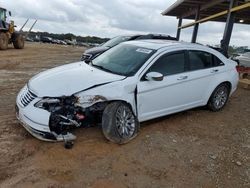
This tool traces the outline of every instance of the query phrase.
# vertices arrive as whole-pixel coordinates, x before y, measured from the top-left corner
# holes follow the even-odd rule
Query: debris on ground
[[[214,160],[217,158],[216,156],[211,154],[210,156],[209,154],[209,158],[210,158]]]

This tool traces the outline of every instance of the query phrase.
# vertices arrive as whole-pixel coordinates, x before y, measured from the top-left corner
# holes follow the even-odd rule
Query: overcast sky
[[[39,19],[34,29],[35,31],[45,31],[53,33],[73,33],[77,35],[86,36],[86,35],[104,37],[112,37],[123,34],[132,33],[162,33],[176,36],[177,18],[162,16],[160,13],[176,1],[174,0],[98,0],[0,0],[0,6],[12,11],[12,18],[20,28],[27,18],[33,19]],[[197,41],[204,44],[218,44],[221,40],[225,24],[214,22],[209,22],[200,25]],[[235,24],[231,41],[231,45],[243,46],[250,46],[250,26]],[[183,30],[181,34],[181,40],[190,41],[193,28]],[[32,23],[31,23],[26,26],[30,27]],[[185,22],[190,22],[190,20],[186,20]]]

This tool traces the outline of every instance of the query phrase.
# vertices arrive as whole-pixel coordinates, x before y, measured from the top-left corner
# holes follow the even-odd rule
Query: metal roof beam
[[[173,4],[167,9],[160,14],[164,15],[167,14],[167,13],[173,9],[174,9],[184,2],[186,0],[179,0]]]
[[[202,5],[201,7],[200,5],[200,11],[203,10],[207,9],[208,8],[212,7],[216,5],[224,2],[228,2],[228,0],[217,0],[210,2]],[[192,10],[180,16],[183,18],[190,17],[188,16],[194,15],[196,14],[196,10]]]
[[[198,23],[203,23],[207,21],[209,21],[222,16],[228,14],[229,11],[231,12],[235,12],[248,8],[250,8],[250,2],[239,6],[237,6],[229,10],[228,10],[223,11],[213,15],[209,16],[193,22],[188,24],[186,24],[178,28],[182,29],[192,26]]]

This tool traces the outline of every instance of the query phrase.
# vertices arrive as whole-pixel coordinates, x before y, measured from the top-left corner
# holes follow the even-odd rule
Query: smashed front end
[[[105,107],[105,103],[106,99],[101,96],[91,96],[79,97],[74,95],[70,96],[52,97],[40,97],[30,90],[26,85],[20,92],[17,97],[16,106],[16,114],[18,119],[27,131],[37,138],[41,140],[48,141],[57,141],[74,140],[77,138],[69,131],[75,128],[88,126],[95,125],[101,121],[102,110],[103,111]]]

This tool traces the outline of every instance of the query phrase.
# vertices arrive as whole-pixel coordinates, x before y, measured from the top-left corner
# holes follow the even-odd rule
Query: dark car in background
[[[53,39],[50,37],[42,36],[44,37],[41,37],[40,41],[43,43],[53,43]]]
[[[92,48],[85,51],[82,56],[81,59],[81,61],[86,61],[84,62],[88,63],[95,58],[106,51],[115,46],[121,43],[126,41],[137,40],[152,39],[171,40],[178,40],[174,37],[172,37],[168,35],[156,34],[149,34],[145,35],[128,35],[118,36],[111,39],[97,47]]]

